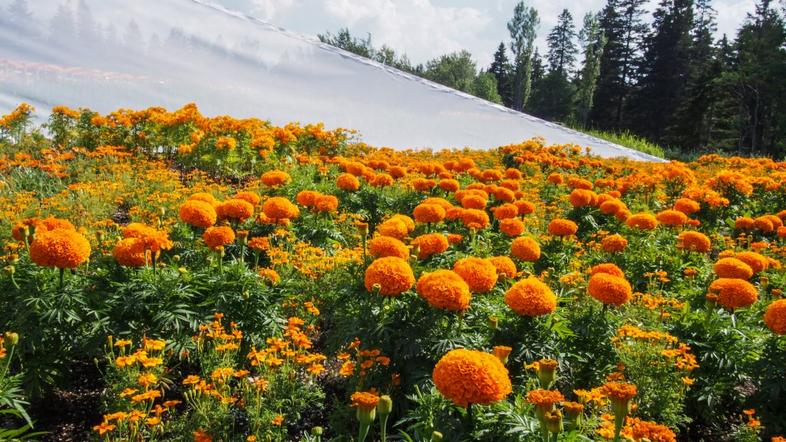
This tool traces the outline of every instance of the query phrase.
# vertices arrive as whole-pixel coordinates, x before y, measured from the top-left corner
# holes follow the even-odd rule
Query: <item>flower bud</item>
[[[382,395],[377,405],[377,411],[380,416],[385,416],[390,414],[392,410],[393,402],[389,395]]]
[[[6,332],[4,337],[6,346],[11,347],[17,345],[19,341],[19,336],[17,333],[13,332]]]
[[[443,439],[443,435],[441,432],[437,431],[433,431],[432,434],[431,440],[434,442],[441,442]]]
[[[546,426],[547,430],[552,433],[558,433],[562,432],[563,428],[563,420],[561,411],[557,409],[552,410],[548,411],[544,414],[544,419]]]
[[[318,426],[311,428],[311,434],[314,436],[321,436],[323,433],[323,428],[319,426]]]
[[[361,424],[369,425],[375,420],[376,414],[376,408],[372,408],[369,410],[362,407],[357,408],[356,416],[358,420]]]
[[[499,326],[499,319],[495,316],[490,316],[487,320],[488,327],[494,330],[497,330]]]

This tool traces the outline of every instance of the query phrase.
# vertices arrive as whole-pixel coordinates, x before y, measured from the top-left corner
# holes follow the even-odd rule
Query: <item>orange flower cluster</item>
[[[470,288],[461,276],[454,272],[449,270],[437,270],[431,273],[425,273],[418,280],[416,289],[419,295],[424,299],[433,307],[440,309],[455,311],[462,311],[468,309],[471,298]]]
[[[475,257],[469,257],[458,260],[454,265],[453,271],[461,277],[468,285],[471,291],[477,293],[485,293],[491,290],[496,284],[498,277],[496,268],[489,260]]]
[[[59,228],[52,230],[46,230],[35,235],[35,239],[30,246],[30,257],[33,262],[41,266],[62,269],[72,269],[77,267],[85,262],[89,259],[91,251],[90,244],[84,236],[73,230]]]
[[[557,298],[549,287],[535,277],[531,276],[514,284],[505,294],[504,301],[513,311],[522,316],[540,316],[554,312],[556,308]]]
[[[433,380],[438,390],[455,404],[462,407],[466,407],[470,404],[490,404],[502,400],[513,391],[508,372],[504,365],[498,358],[491,354],[479,351],[462,349],[448,351],[437,363],[432,374]]]
[[[410,289],[414,285],[415,281],[414,275],[410,266],[405,260],[395,257],[385,257],[376,259],[366,270],[365,275],[365,287],[370,292],[378,291],[382,296],[398,296],[405,291]]]

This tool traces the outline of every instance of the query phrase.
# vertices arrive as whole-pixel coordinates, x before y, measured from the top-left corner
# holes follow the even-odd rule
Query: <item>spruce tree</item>
[[[497,91],[504,105],[510,107],[512,104],[511,83],[511,66],[506,53],[506,46],[501,41],[494,55],[494,59],[488,71],[489,73],[493,74],[496,80]]]
[[[549,72],[534,82],[532,103],[528,108],[531,112],[540,117],[548,120],[565,121],[570,117],[573,111],[573,96],[576,89],[569,79],[575,60],[575,55],[577,51],[575,43],[576,34],[571,14],[565,8],[560,15],[557,24],[549,34],[547,40],[549,48],[547,56],[549,67]]]
[[[507,25],[511,38],[510,49],[514,56],[513,61],[513,78],[511,83],[513,108],[519,110],[523,110],[529,98],[532,82],[532,57],[537,27],[539,23],[538,12],[533,8],[527,7],[522,0],[514,7],[514,15]]]
[[[590,118],[596,126],[608,129],[618,129],[625,126],[623,111],[625,102],[628,98],[635,82],[642,55],[640,49],[647,31],[647,26],[642,19],[644,0],[608,0],[601,14],[600,24],[607,41],[601,60],[599,78]]]
[[[627,112],[632,128],[636,133],[659,143],[664,141],[665,129],[674,123],[673,119],[683,97],[690,74],[691,40],[691,31],[693,24],[693,7],[692,0],[662,0],[659,6],[654,12],[653,33],[646,40],[646,47],[643,63],[639,72],[641,78],[635,92],[629,102]]]

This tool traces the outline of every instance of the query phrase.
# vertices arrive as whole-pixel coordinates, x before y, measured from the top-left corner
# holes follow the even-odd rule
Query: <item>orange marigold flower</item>
[[[376,258],[389,257],[395,257],[403,259],[408,259],[410,254],[408,247],[401,241],[393,237],[381,235],[377,235],[368,242],[369,254]]]
[[[786,300],[781,299],[773,302],[768,306],[764,316],[764,321],[768,328],[774,333],[781,335],[786,334]]]
[[[612,400],[625,401],[630,401],[637,393],[637,387],[632,384],[621,382],[608,382],[601,387],[603,394]]]
[[[298,207],[284,197],[274,197],[267,200],[263,205],[263,211],[266,216],[275,219],[293,219],[299,217],[300,213]]]
[[[435,204],[420,204],[414,208],[413,214],[415,221],[423,223],[438,223],[445,219],[446,211],[442,206]]]
[[[671,226],[682,226],[689,220],[686,214],[680,211],[674,210],[665,210],[660,212],[656,216],[657,221],[664,225]]]
[[[392,237],[400,240],[401,239],[407,236],[408,232],[409,232],[407,227],[403,220],[391,218],[377,226],[377,231],[380,235]]]
[[[205,230],[203,234],[203,239],[210,249],[216,250],[220,247],[233,243],[235,240],[235,233],[230,227],[222,226],[217,227],[211,227]]]
[[[146,265],[147,261],[147,249],[143,239],[132,237],[121,239],[115,246],[112,253],[119,265],[130,267],[140,267]]]
[[[85,237],[76,231],[58,228],[53,230],[46,231],[38,233],[30,246],[30,257],[33,262],[41,266],[63,269],[72,269],[77,267],[88,260],[90,256],[91,250],[90,244]]]
[[[717,303],[729,309],[734,309],[752,305],[758,298],[758,291],[753,285],[746,281],[741,279],[720,278],[712,282],[709,288],[710,294],[717,294]]]
[[[525,229],[524,223],[520,220],[516,218],[508,218],[506,219],[502,219],[499,223],[499,228],[501,232],[510,237],[515,237],[520,235],[524,233]]]
[[[496,256],[488,258],[488,259],[496,269],[498,275],[502,277],[510,278],[514,278],[517,274],[517,269],[515,264],[512,259],[506,256]]]
[[[339,201],[337,197],[333,195],[319,195],[316,200],[314,209],[318,212],[325,213],[329,213],[337,211],[339,203]]]
[[[539,245],[535,240],[529,237],[518,237],[511,242],[511,254],[515,257],[522,261],[528,262],[532,262],[536,261],[540,258],[541,252]]]
[[[677,247],[681,249],[701,253],[708,253],[711,249],[711,242],[709,238],[701,232],[691,231],[684,231],[679,234],[677,238]]]
[[[615,215],[627,209],[625,203],[617,199],[610,199],[600,204],[599,208],[601,212],[607,215]]]
[[[598,199],[598,195],[594,191],[585,189],[574,189],[569,196],[569,201],[573,207],[581,207],[592,206],[596,203]]]
[[[417,293],[433,307],[453,311],[462,311],[468,309],[471,298],[470,288],[467,284],[459,275],[452,271],[448,270],[437,270],[433,272],[423,274],[419,279],[416,287]]]
[[[578,228],[575,222],[567,219],[558,219],[560,218],[551,220],[548,226],[548,232],[553,235],[558,236],[568,236],[573,235],[577,232]]]
[[[653,215],[645,213],[640,213],[629,216],[625,221],[626,225],[630,227],[634,227],[643,230],[652,230],[656,228],[658,224],[657,219]]]
[[[468,209],[474,209],[481,210],[485,209],[487,203],[486,199],[479,195],[468,195],[461,199],[461,204],[463,208]]]
[[[502,400],[513,391],[509,376],[508,371],[499,359],[490,353],[464,349],[456,349],[445,354],[435,366],[432,375],[435,385],[440,392],[455,404],[462,407],[466,407],[470,404],[490,404]]]
[[[700,209],[700,204],[692,199],[686,198],[681,198],[676,201],[675,200],[674,209],[688,215],[698,212]]]
[[[601,241],[601,246],[604,251],[611,253],[619,253],[625,250],[628,244],[628,242],[626,238],[618,234],[614,234],[604,237]]]
[[[496,270],[493,264],[486,259],[474,257],[469,257],[458,260],[454,265],[453,270],[468,284],[471,291],[478,293],[484,293],[490,291],[495,285],[498,278]]]
[[[554,293],[546,284],[534,277],[531,276],[514,284],[505,294],[504,301],[507,305],[519,315],[532,317],[539,316],[555,312],[557,299]]]
[[[433,233],[429,234],[426,234],[419,236],[412,240],[411,244],[417,248],[417,255],[419,259],[426,259],[436,254],[444,252],[448,249],[449,245],[448,239],[445,235],[437,233]]]
[[[459,182],[454,179],[443,179],[437,184],[441,189],[450,192],[455,192],[459,190],[460,186]]]
[[[311,207],[315,206],[317,198],[321,195],[321,193],[313,190],[303,190],[296,195],[296,199],[297,203],[306,207]]]
[[[652,442],[676,442],[676,434],[670,429],[667,426],[653,422],[636,419],[627,424],[626,427],[635,441],[648,440]]]
[[[47,230],[52,230],[59,229],[70,230],[75,231],[76,229],[74,225],[70,221],[50,216],[40,221],[40,225],[39,228],[42,227]]]
[[[741,230],[746,231],[753,230],[755,223],[753,219],[748,217],[743,217],[735,219],[735,230]]]
[[[528,201],[520,200],[513,203],[517,207],[519,215],[525,215],[534,213],[535,209],[535,205]]]
[[[744,262],[750,266],[754,273],[754,274],[759,273],[769,268],[770,261],[764,256],[758,253],[754,252],[747,251],[745,252],[741,252],[735,255],[735,259],[736,258]]]
[[[591,296],[605,304],[609,304],[619,306],[629,301],[632,295],[632,288],[626,279],[605,273],[597,273],[591,276],[588,286],[588,291]]]
[[[233,198],[243,200],[251,204],[254,206],[258,205],[261,201],[261,197],[257,193],[249,191],[240,191],[242,192],[237,192]]]
[[[625,278],[624,272],[616,265],[612,263],[603,263],[593,266],[590,270],[590,275],[594,275],[598,273],[604,273],[621,278]]]
[[[218,204],[218,200],[211,194],[206,192],[199,192],[191,195],[187,200],[194,200],[206,202],[212,206]]]
[[[379,402],[380,398],[375,392],[371,391],[364,392],[356,392],[351,395],[351,400],[352,406],[360,409],[365,411],[369,411],[374,410]]]
[[[358,190],[360,186],[360,182],[354,175],[347,173],[338,176],[336,183],[337,187],[341,189],[349,192],[353,192]]]
[[[215,207],[217,215],[221,219],[227,219],[243,221],[251,217],[254,211],[254,206],[248,201],[241,199],[229,199]]]
[[[264,173],[261,177],[263,184],[269,187],[275,187],[284,185],[290,182],[291,178],[289,174],[283,171],[275,170]]]
[[[486,228],[489,224],[490,220],[488,214],[484,210],[472,209],[466,209],[461,212],[461,218],[462,222],[465,226],[469,228],[480,229]]]
[[[179,216],[182,221],[194,227],[205,228],[213,226],[217,220],[217,213],[213,205],[204,201],[195,199],[190,199],[182,204],[179,209]]]
[[[746,280],[750,279],[753,275],[753,269],[744,262],[738,259],[729,257],[719,259],[712,268],[719,278],[734,278]]]
[[[561,392],[554,390],[535,389],[528,392],[526,397],[527,401],[534,405],[541,410],[546,411],[551,410],[555,404],[559,403],[565,400],[565,399]]]
[[[505,203],[493,209],[493,213],[495,218],[499,220],[514,218],[518,215],[518,208],[516,205],[509,203]]]
[[[379,293],[384,296],[397,296],[414,286],[415,280],[412,269],[406,261],[400,258],[394,257],[383,257],[375,260],[367,269],[365,273],[365,288],[372,293],[375,289],[375,285],[379,287]]]

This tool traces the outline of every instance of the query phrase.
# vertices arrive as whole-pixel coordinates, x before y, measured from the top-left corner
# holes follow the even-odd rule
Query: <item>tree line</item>
[[[347,28],[318,36],[322,41],[405,71],[532,115],[580,128],[616,132],[629,132],[665,147],[684,152],[721,150],[736,154],[751,154],[783,157],[786,152],[786,30],[783,10],[770,0],[759,0],[753,11],[749,12],[733,38],[726,35],[716,38],[716,13],[709,0],[662,0],[652,12],[652,20],[646,21],[645,0],[609,0],[601,11],[585,14],[578,30],[569,9],[564,9],[547,35],[547,54],[540,54],[535,44],[540,22],[538,11],[522,2],[517,4],[507,25],[510,40],[499,43],[490,66],[479,68],[466,50],[440,56],[423,64],[414,64],[404,55],[387,46],[377,49],[372,44],[370,35],[365,38],[354,37]]]

